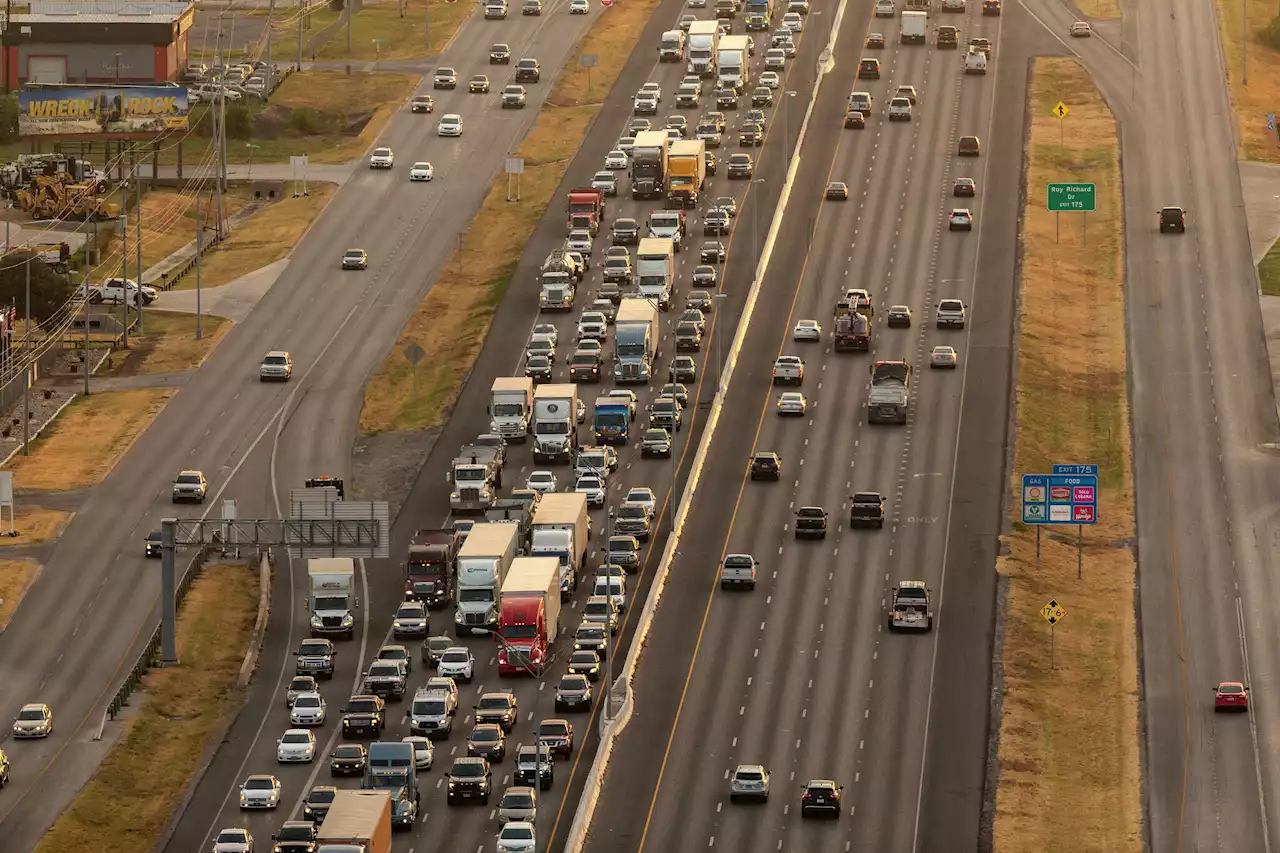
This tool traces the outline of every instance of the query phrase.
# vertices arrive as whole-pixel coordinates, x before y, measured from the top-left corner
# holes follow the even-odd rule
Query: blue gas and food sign
[[[1026,524],[1096,524],[1098,519],[1098,477],[1096,465],[1054,465],[1051,475],[1022,474],[1022,521]]]

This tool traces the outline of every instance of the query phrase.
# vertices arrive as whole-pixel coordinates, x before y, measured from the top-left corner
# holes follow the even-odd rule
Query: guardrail
[[[99,726],[93,740],[102,740],[107,721],[114,719],[127,705],[132,694],[141,683],[144,676],[159,660],[161,644],[161,624],[157,622],[152,634],[129,672],[104,710]],[[176,607],[180,609],[191,584],[200,574],[208,558],[208,552],[202,548],[192,558],[184,570],[176,588]]]

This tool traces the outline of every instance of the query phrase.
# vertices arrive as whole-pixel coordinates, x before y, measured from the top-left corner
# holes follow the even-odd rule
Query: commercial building
[[[12,14],[0,40],[3,46],[2,76],[6,93],[28,85],[97,84],[143,84],[176,81],[188,61],[188,34],[196,12],[193,1],[129,3],[30,2],[28,11]]]

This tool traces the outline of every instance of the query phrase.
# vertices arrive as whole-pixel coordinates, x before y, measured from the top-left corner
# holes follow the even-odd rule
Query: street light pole
[[[759,262],[760,246],[758,240],[758,214],[759,204],[752,204],[752,232],[753,254],[755,255],[757,266]],[[765,178],[756,178],[751,181],[751,185],[761,184],[765,182]],[[748,186],[747,194],[744,197],[744,203],[748,202],[751,186]]]
[[[722,291],[714,294],[713,325],[713,333],[715,337],[716,351],[716,394],[718,398],[723,392],[722,383],[723,375],[722,371],[721,344],[722,335],[718,316],[722,300],[727,299],[727,294]]]
[[[789,100],[797,95],[797,92],[793,90],[787,90],[783,92],[784,98],[783,102],[784,110],[784,145],[785,159],[789,167],[791,156],[791,146],[789,136]]]
[[[612,663],[614,650],[611,646],[612,635],[611,626],[606,623],[605,630],[606,671],[604,705],[602,716],[602,729],[608,725],[611,717]],[[606,528],[606,555],[607,553],[607,545],[612,536],[615,514],[614,507],[609,507]]]

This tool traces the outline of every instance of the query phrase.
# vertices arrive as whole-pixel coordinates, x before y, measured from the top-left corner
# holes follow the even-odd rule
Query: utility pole
[[[297,50],[296,71],[302,71],[301,67],[303,54],[303,42],[302,38],[303,32],[303,22],[306,17],[306,13],[298,15],[297,46]]]
[[[218,38],[218,47],[219,63],[223,69],[224,78],[220,88],[220,100],[214,106],[215,119],[220,112],[220,122],[215,120],[215,132],[214,138],[215,154],[218,159],[215,163],[215,182],[217,186],[217,222],[216,235],[220,241],[222,235],[223,215],[222,196],[224,183],[226,179],[225,168],[225,143],[226,129],[225,125],[226,89],[226,66],[222,43],[221,14],[220,16]]]
[[[344,0],[344,8],[346,15],[346,50],[349,59],[352,48],[352,18],[353,12],[352,7],[355,0]]]
[[[136,161],[133,169],[134,175],[136,207],[135,211],[136,233],[137,282],[140,290],[143,283],[142,228],[142,207],[141,184],[138,174]],[[138,317],[138,330],[140,334],[145,334],[143,308],[143,302],[140,298],[137,305]]]
[[[129,308],[128,267],[127,253],[128,245],[127,185],[121,185],[121,211],[122,255],[121,280],[125,290],[124,306],[123,343],[124,349],[128,349]],[[138,289],[137,303],[141,304],[140,279],[137,283]]]
[[[267,34],[266,53],[266,72],[264,78],[264,92],[263,99],[264,103],[269,100],[272,90],[273,69],[272,60],[272,23],[274,12],[275,0],[269,0],[266,30]]]
[[[202,243],[202,225],[200,217],[200,205],[197,195],[196,208],[196,254],[195,259],[196,293],[196,327],[195,336],[196,340],[202,340],[201,309],[201,265]]]
[[[86,241],[86,256],[85,273],[83,287],[83,325],[84,329],[83,340],[83,369],[84,375],[83,392],[87,397],[90,393],[89,372],[90,365],[89,360],[89,305],[91,264],[89,261],[91,248],[96,242],[97,230],[95,217],[93,224],[91,241]],[[92,215],[96,214],[97,206],[95,205]]]
[[[429,50],[430,46],[430,39],[429,35],[430,31],[430,25],[429,2],[424,2],[424,48]]]
[[[31,255],[28,251],[25,266],[25,277],[26,281],[25,294],[25,326],[23,358],[26,363],[26,371],[24,379],[23,453],[24,456],[29,456],[30,393],[31,379],[30,338],[32,321],[31,312]]]

